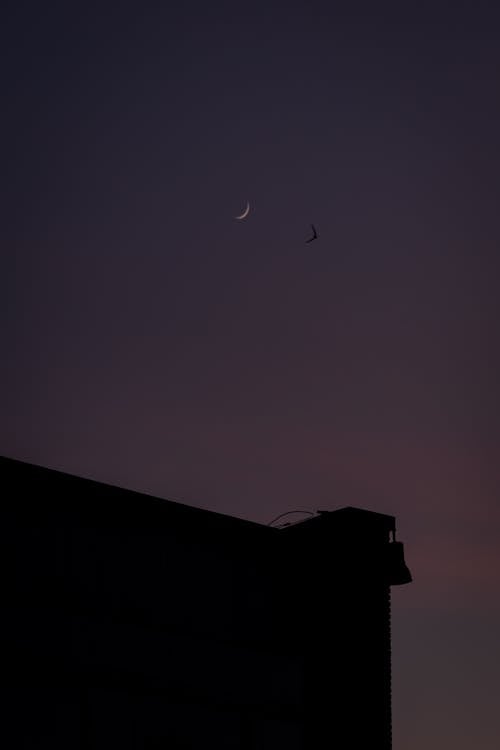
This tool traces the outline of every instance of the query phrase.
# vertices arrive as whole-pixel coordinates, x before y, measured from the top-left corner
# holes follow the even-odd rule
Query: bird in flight
[[[318,235],[316,230],[313,224],[311,224],[311,227],[313,232],[313,236],[306,240],[306,243],[312,242],[314,240],[318,238]]]

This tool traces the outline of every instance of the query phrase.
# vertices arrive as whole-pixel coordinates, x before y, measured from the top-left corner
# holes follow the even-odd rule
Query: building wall
[[[384,555],[393,519],[378,514],[334,513],[281,531],[0,459],[3,487],[10,487],[3,528],[10,545],[12,561],[7,612],[10,649],[14,659],[10,717],[22,748],[187,748],[325,750],[329,748],[390,748],[390,590]]]

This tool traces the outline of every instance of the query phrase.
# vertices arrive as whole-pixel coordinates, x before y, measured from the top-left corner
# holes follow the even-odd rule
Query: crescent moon
[[[234,217],[235,219],[240,220],[241,220],[247,217],[250,211],[250,205],[248,201],[246,207],[243,212],[239,215]]]

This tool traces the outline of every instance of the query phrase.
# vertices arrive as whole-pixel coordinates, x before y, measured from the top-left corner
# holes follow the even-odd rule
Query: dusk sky
[[[2,12],[2,145],[0,454],[262,523],[287,510],[335,509],[349,504],[394,515],[415,582],[393,590],[393,733],[395,750],[498,750],[500,731],[500,292],[500,5],[496,2],[286,2],[44,3],[18,1]],[[308,244],[313,222],[320,237]],[[249,217],[235,221],[249,201]]]

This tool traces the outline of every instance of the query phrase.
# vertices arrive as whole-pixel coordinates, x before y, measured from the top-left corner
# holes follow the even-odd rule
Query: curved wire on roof
[[[300,510],[293,510],[285,512],[280,514],[266,525],[270,526],[273,524],[278,520],[283,517],[288,515],[297,513],[301,513],[313,516],[317,514],[313,512],[308,510],[302,510],[298,509]]]

